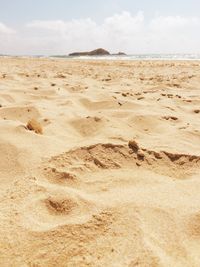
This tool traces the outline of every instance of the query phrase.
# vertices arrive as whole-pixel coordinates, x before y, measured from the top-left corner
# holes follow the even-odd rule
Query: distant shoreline
[[[52,55],[48,56],[42,55],[0,55],[0,57],[25,58],[38,58],[57,59],[76,60],[132,60],[130,61],[139,60],[200,60],[200,54],[134,54],[132,55],[113,55],[93,56],[76,56],[56,55]]]

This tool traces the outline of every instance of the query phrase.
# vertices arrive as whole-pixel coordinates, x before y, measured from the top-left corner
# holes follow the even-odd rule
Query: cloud
[[[65,43],[65,51],[84,50],[92,49],[98,47],[104,47],[110,50],[114,51],[122,48],[126,50],[126,43],[136,34],[140,35],[143,27],[144,19],[143,13],[139,12],[136,16],[132,16],[129,12],[122,12],[121,14],[117,14],[113,16],[106,18],[100,26],[94,21],[89,18],[86,19],[74,20],[68,22],[60,21],[34,21],[26,25],[26,26],[34,31],[35,30],[44,36],[54,39],[60,40],[60,49],[64,48],[62,44]]]
[[[15,51],[15,45],[13,41],[14,41],[16,32],[15,30],[11,28],[0,22],[0,54],[5,54],[10,53],[14,51]]]
[[[124,51],[127,53],[200,53],[200,39],[199,35],[200,27],[200,18],[196,17],[170,16],[157,16],[150,19],[145,18],[144,12],[138,12],[135,16],[128,12],[123,12],[104,19],[102,23],[98,24],[93,20],[89,18],[83,19],[76,19],[69,21],[55,20],[42,20],[32,21],[20,29],[16,37],[11,38],[11,42],[7,47],[8,53],[31,54],[67,54],[73,51],[90,50],[98,47],[102,47],[113,52]],[[0,23],[0,32],[3,31]]]
[[[148,38],[150,43],[150,47],[155,48],[161,47],[158,50],[165,52],[163,53],[168,53],[172,52],[177,53],[200,53],[200,38],[198,34],[200,27],[200,18],[191,17],[171,16],[165,17],[157,17],[152,19],[149,24],[148,31],[149,33]]]
[[[184,17],[178,16],[170,16],[164,17],[160,16],[153,19],[152,20],[150,23],[150,29],[155,30],[175,30],[184,29],[189,26],[192,27],[199,27],[200,25],[200,18],[191,17],[191,18]]]
[[[15,30],[12,29],[8,27],[4,24],[0,22],[0,34],[11,34],[15,33]]]

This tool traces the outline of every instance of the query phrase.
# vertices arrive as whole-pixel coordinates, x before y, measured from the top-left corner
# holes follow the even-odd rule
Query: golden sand
[[[77,61],[41,59],[1,58],[0,63],[0,266],[25,267],[83,267],[87,266],[96,267],[200,267],[200,72],[200,62],[186,61]]]

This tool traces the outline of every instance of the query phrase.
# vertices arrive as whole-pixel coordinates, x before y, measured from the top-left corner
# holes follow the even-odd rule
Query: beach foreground
[[[0,266],[25,267],[73,266],[112,267],[157,266],[200,267],[200,61],[89,61],[45,59],[1,58],[0,65]]]

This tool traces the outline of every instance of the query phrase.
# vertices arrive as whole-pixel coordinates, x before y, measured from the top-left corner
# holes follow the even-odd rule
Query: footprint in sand
[[[32,106],[17,106],[15,107],[9,107],[1,108],[0,111],[0,116],[1,118],[5,118],[9,120],[17,121],[21,121],[21,122],[25,123],[29,120],[34,118],[35,119],[39,119],[41,115],[40,114],[37,108],[36,108]]]
[[[32,196],[24,200],[24,204],[21,219],[21,224],[26,228],[36,231],[47,231],[62,226],[67,225],[82,224],[87,222],[92,219],[93,214],[98,214],[99,210],[92,200],[88,199],[86,195],[80,194],[78,190],[73,190],[69,188],[60,188],[56,190],[49,187],[46,194],[39,195],[34,197]]]

